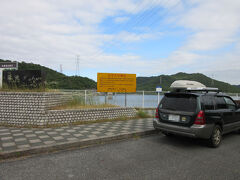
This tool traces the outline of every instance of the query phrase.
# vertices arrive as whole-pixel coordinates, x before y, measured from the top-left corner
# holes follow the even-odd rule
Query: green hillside
[[[31,63],[19,62],[18,64],[19,70],[42,70],[46,75],[46,84],[48,88],[61,89],[96,89],[96,82],[86,77],[76,76],[67,76],[63,74],[46,67],[36,64]],[[0,59],[0,62],[6,62],[8,61],[4,60]]]
[[[171,84],[173,82],[176,80],[192,80],[200,82],[209,87],[216,87],[225,92],[231,92],[240,93],[240,88],[236,86],[223,82],[212,79],[204,75],[199,73],[189,74],[183,72],[172,75],[165,75],[149,77],[137,77],[137,90],[154,91],[156,90],[156,86],[160,86],[160,77],[161,79],[161,85],[164,91],[168,91]],[[97,86],[96,82],[86,77],[76,76],[67,76],[63,74],[46,67],[36,64],[31,63],[19,62],[19,70],[41,70],[46,73],[46,84],[48,88],[61,89],[96,89]],[[6,60],[0,59],[0,62],[6,62]]]
[[[164,91],[168,91],[171,84],[172,83],[176,80],[190,80],[197,81],[202,83],[208,87],[216,87],[223,91],[223,92],[227,92],[240,93],[240,88],[237,87],[221,81],[214,80],[202,74],[198,73],[188,74],[183,72],[172,75],[165,75],[149,77],[138,77],[137,80],[137,90],[143,90],[154,91],[156,90],[156,86],[159,86],[160,84],[160,77],[161,79],[161,85]]]

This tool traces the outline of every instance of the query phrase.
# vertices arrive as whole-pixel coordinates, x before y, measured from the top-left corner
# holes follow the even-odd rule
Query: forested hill
[[[168,91],[171,84],[173,82],[176,80],[190,80],[197,81],[202,83],[208,87],[216,87],[223,91],[223,92],[227,92],[240,93],[240,88],[237,87],[224,82],[218,81],[210,78],[202,74],[198,73],[188,74],[183,72],[172,75],[166,75],[147,77],[138,77],[137,80],[137,90],[143,90],[154,91],[156,90],[156,86],[159,86],[160,84],[160,78],[161,80],[161,85],[164,91]]]
[[[19,62],[18,64],[19,70],[42,70],[46,75],[46,79],[47,87],[57,89],[96,89],[96,82],[86,77],[76,76],[67,76],[63,74],[46,67],[36,64],[31,63]],[[7,62],[7,60],[4,60],[0,59],[0,62]]]
[[[137,90],[154,91],[156,90],[156,86],[160,86],[160,77],[161,79],[161,85],[164,91],[168,91],[171,84],[173,82],[176,80],[192,80],[197,81],[202,83],[208,87],[216,87],[225,92],[229,92],[240,93],[240,88],[236,86],[223,82],[212,79],[204,75],[199,73],[189,74],[183,72],[172,75],[166,75],[147,77],[137,77]],[[86,77],[76,76],[67,76],[63,74],[46,67],[36,64],[31,63],[19,62],[19,70],[43,70],[46,74],[46,82],[48,88],[61,89],[97,89],[97,83],[94,81]],[[0,59],[0,62],[7,62],[7,60]]]

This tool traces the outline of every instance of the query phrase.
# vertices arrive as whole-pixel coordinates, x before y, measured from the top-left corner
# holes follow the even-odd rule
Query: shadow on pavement
[[[152,140],[156,142],[164,145],[173,146],[171,147],[185,148],[183,149],[189,148],[189,149],[202,147],[205,148],[209,148],[208,143],[207,145],[207,140],[202,139],[198,139],[181,136],[177,135],[169,136],[169,137],[164,135],[161,133],[160,133],[156,135],[160,137]],[[240,133],[236,132],[234,132],[227,134],[223,135],[222,145],[224,144],[228,144],[229,141],[231,141],[231,139],[238,137],[240,137]]]

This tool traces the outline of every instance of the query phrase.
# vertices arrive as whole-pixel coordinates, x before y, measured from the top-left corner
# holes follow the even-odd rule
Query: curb
[[[102,137],[98,139],[95,138],[91,139],[90,138],[85,140],[80,141],[76,141],[64,143],[54,144],[56,145],[51,145],[37,146],[33,148],[24,149],[15,151],[9,151],[0,153],[0,160],[15,158],[37,154],[48,153],[57,151],[66,150],[74,148],[78,148],[95,145],[105,143],[109,143],[113,141],[122,140],[133,138],[137,137],[135,136],[142,137],[148,135],[156,134],[158,132],[155,130],[148,130],[146,131],[137,132],[131,133],[118,135],[116,136],[106,137]]]

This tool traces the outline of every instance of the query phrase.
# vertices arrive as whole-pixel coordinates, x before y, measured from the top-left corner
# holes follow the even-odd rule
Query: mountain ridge
[[[96,82],[93,80],[86,77],[76,76],[68,76],[56,71],[44,66],[38,64],[28,63],[27,63],[23,61],[22,62],[18,62],[18,69],[21,70],[42,70],[46,75],[45,79],[46,83],[46,87],[52,89],[77,89],[81,90],[88,89],[96,89],[97,87]],[[14,61],[0,59],[0,62],[12,62]]]
[[[207,86],[208,87],[214,87],[218,88],[222,91],[225,92],[240,93],[240,88],[237,87],[228,83],[216,80],[206,76],[206,75],[199,73],[194,73],[190,74],[182,72],[177,73],[172,75],[165,75],[146,77],[138,77],[137,80],[137,90],[142,90],[155,91],[157,86],[161,85],[163,89],[164,91],[168,91],[171,89],[169,88],[172,83],[177,80],[188,80],[197,81]],[[161,84],[160,83],[161,80]]]
[[[199,73],[194,73],[190,74],[182,72],[171,75],[165,75],[145,77],[137,77],[137,90],[151,91],[155,91],[157,86],[161,85],[164,91],[168,91],[171,84],[173,82],[176,80],[190,80],[197,81],[202,83],[208,87],[216,87],[225,92],[240,93],[240,85],[231,85],[228,83],[212,79],[203,74]],[[97,89],[97,83],[93,80],[89,78],[85,77],[77,76],[68,76],[56,71],[44,66],[37,64],[23,62],[18,62],[19,70],[43,70],[46,74],[46,83],[48,88],[57,89],[77,89],[81,90],[86,89]],[[0,59],[0,62],[12,62],[14,61]],[[159,83],[161,78],[161,84]]]

